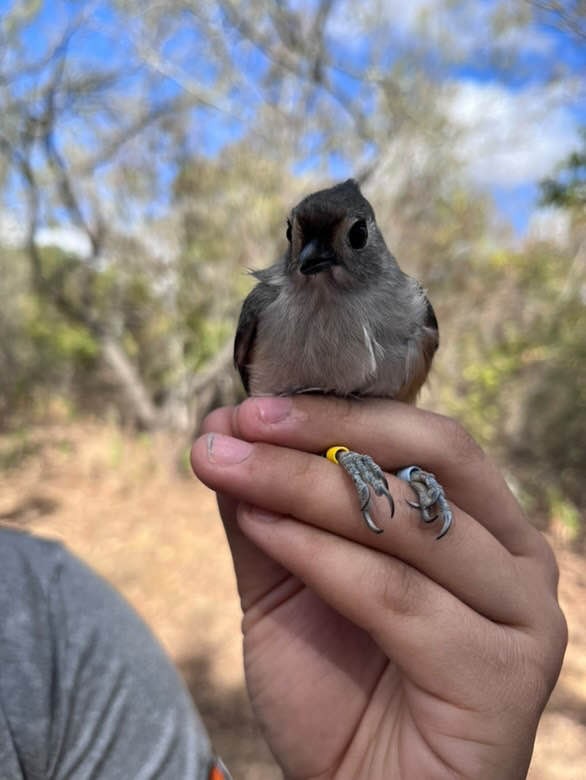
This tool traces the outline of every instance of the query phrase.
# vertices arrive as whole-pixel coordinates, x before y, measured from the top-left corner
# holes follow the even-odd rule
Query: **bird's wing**
[[[428,368],[430,367],[433,358],[439,346],[439,326],[432,304],[425,295],[426,307],[426,317],[424,323],[423,349]]]
[[[426,310],[423,325],[420,336],[409,343],[406,365],[406,382],[395,397],[398,400],[410,403],[414,402],[429,372],[436,351],[439,345],[439,329],[434,310],[429,300],[421,287],[421,292],[425,298]]]
[[[427,309],[423,332],[423,345],[422,343],[423,352],[428,372],[431,367],[431,363],[439,345],[439,327],[435,313],[428,297],[426,295]]]
[[[236,332],[234,346],[234,363],[240,374],[244,388],[249,394],[249,367],[253,361],[253,354],[259,319],[267,306],[274,301],[278,294],[277,288],[261,281],[253,289],[246,298],[242,307]]]

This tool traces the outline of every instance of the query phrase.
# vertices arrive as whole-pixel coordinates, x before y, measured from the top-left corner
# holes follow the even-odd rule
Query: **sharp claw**
[[[379,487],[374,489],[377,495],[384,495],[389,503],[391,518],[394,516],[395,510],[395,505],[394,500],[388,488],[388,483],[385,488]]]
[[[369,530],[378,534],[382,533],[383,529],[377,526],[371,516],[369,509],[371,505],[371,491],[378,496],[386,496],[389,505],[392,518],[395,512],[395,504],[389,489],[388,481],[379,466],[368,456],[346,450],[336,457],[338,464],[342,466],[351,478],[357,491],[360,504],[360,509],[365,523]]]
[[[360,509],[366,525],[372,532],[379,534],[384,530],[377,526],[372,519],[368,508],[369,508],[371,501],[368,486],[365,484],[362,489],[357,490],[361,499]]]
[[[411,507],[419,510],[423,523],[431,523],[441,517],[443,524],[437,539],[441,539],[449,530],[453,521],[453,516],[441,485],[437,481],[435,475],[425,472],[418,467],[414,466],[399,470],[396,476],[408,482],[418,498],[418,503],[409,500],[405,501]],[[432,507],[437,507],[436,513],[431,515]]]
[[[363,517],[368,529],[374,533],[379,534],[383,532],[383,530],[375,524],[370,515],[367,508],[363,508],[362,513]]]
[[[452,515],[449,510],[444,513],[444,522],[441,530],[436,539],[437,540],[441,539],[448,531],[450,529],[452,522]]]

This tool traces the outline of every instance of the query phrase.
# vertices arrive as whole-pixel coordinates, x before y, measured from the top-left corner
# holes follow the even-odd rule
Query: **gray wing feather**
[[[249,392],[249,367],[253,360],[253,353],[259,320],[265,308],[277,298],[278,294],[277,288],[262,281],[253,288],[246,298],[242,307],[236,332],[234,347],[234,363],[240,374],[243,385],[247,393]],[[254,275],[260,277],[259,272]]]

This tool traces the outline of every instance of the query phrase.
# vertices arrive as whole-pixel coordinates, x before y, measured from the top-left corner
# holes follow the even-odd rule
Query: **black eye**
[[[292,228],[291,223],[288,219],[287,221],[286,236],[288,242],[291,243],[292,232]]]
[[[359,219],[353,224],[348,233],[348,240],[353,249],[362,249],[366,245],[368,237],[368,229],[365,220]]]

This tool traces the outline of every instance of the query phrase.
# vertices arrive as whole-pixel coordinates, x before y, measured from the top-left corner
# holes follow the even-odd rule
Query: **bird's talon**
[[[385,496],[389,504],[392,518],[395,510],[394,501],[390,493],[388,483],[383,472],[370,456],[359,454],[340,447],[330,449],[336,449],[336,462],[343,467],[352,479],[358,494],[361,510],[366,526],[374,533],[382,533],[383,529],[377,526],[370,515],[369,509],[371,502],[371,490],[378,496]]]
[[[453,517],[443,489],[436,479],[435,475],[424,471],[418,467],[414,466],[400,470],[397,475],[411,486],[418,499],[418,503],[406,499],[408,505],[419,510],[424,523],[429,524],[440,518],[444,521],[437,539],[442,538],[449,530],[453,521]],[[435,514],[431,514],[435,506]]]
[[[431,507],[437,503],[441,494],[440,492],[432,489],[427,491],[425,498],[425,503],[426,507]]]
[[[368,509],[362,508],[362,513],[365,523],[369,530],[376,534],[380,534],[384,531],[374,523]]]
[[[436,541],[440,539],[447,533],[450,528],[452,524],[452,512],[448,509],[445,515],[444,519],[444,523],[440,532],[436,538]]]
[[[395,505],[394,500],[388,488],[388,483],[384,487],[380,485],[374,487],[375,493],[380,496],[385,496],[389,504],[391,515],[391,519],[394,515],[395,511]]]
[[[380,534],[384,530],[375,524],[370,513],[371,501],[371,493],[387,498],[392,518],[395,512],[395,502],[389,490],[388,481],[379,466],[368,456],[359,454],[340,447],[333,447],[328,452],[335,450],[334,462],[340,464],[352,479],[358,495],[362,516],[367,527],[372,533]],[[433,474],[424,471],[417,467],[409,467],[398,472],[398,476],[409,483],[417,497],[417,502],[406,499],[406,503],[411,507],[419,510],[422,519],[425,524],[430,524],[441,517],[443,524],[437,539],[442,538],[449,530],[454,520],[443,490]]]

